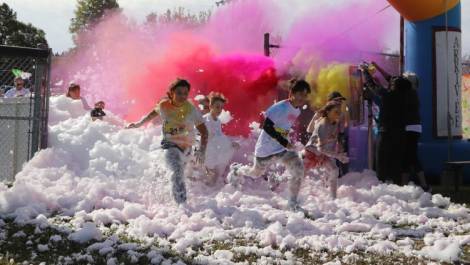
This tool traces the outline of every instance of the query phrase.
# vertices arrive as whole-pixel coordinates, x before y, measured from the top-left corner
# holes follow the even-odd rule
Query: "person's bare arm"
[[[138,128],[145,124],[147,122],[153,119],[158,116],[158,112],[154,110],[151,111],[139,121],[137,122],[128,124],[126,128]]]
[[[202,123],[196,126],[196,127],[201,137],[200,145],[199,150],[200,153],[199,154],[196,158],[198,163],[201,164],[205,163],[204,162],[205,155],[208,139],[208,132],[207,128],[204,123]]]
[[[319,115],[318,112],[316,112],[310,122],[306,130],[309,133],[313,133],[315,125],[315,122],[319,119]]]
[[[200,150],[205,151],[207,146],[208,138],[208,132],[207,128],[204,123],[200,124],[201,125],[196,126],[196,128],[200,134],[201,136]]]
[[[390,82],[390,80],[392,76],[386,71],[375,62],[372,62],[372,63],[374,66],[381,74],[387,82]]]

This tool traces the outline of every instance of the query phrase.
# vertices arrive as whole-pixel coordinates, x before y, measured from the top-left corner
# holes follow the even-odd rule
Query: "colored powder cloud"
[[[362,50],[383,51],[381,40],[386,33],[388,18],[383,18],[380,23],[370,23],[366,28],[348,35],[335,38],[338,33],[344,30],[345,24],[336,17],[350,18],[359,17],[377,9],[376,1],[365,1],[360,7],[349,4],[334,8],[317,6],[298,18],[288,10],[280,8],[279,1],[239,0],[216,10],[207,24],[196,27],[188,27],[177,23],[169,24],[137,24],[121,13],[111,14],[92,30],[79,36],[77,48],[67,56],[54,59],[52,76],[55,83],[61,79],[65,85],[72,81],[77,82],[82,86],[83,96],[91,103],[104,99],[107,107],[128,121],[133,121],[152,109],[161,97],[165,97],[168,84],[177,77],[187,78],[192,85],[191,97],[200,93],[207,94],[211,91],[223,92],[230,99],[226,107],[235,118],[225,128],[233,135],[248,135],[251,121],[258,121],[259,114],[276,100],[278,75],[286,72],[286,65],[293,66],[302,78],[308,73],[321,73],[320,69],[333,61],[354,63]],[[274,58],[263,57],[263,35],[266,31],[281,36],[283,48],[275,53]],[[312,84],[322,79],[314,75],[311,79]],[[65,87],[57,87],[56,92],[64,91]]]

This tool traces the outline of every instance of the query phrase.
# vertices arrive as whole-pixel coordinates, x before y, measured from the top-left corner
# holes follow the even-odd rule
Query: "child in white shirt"
[[[239,187],[242,182],[242,176],[259,177],[264,174],[270,165],[280,163],[284,165],[289,174],[288,185],[289,194],[288,203],[288,207],[294,211],[306,211],[299,206],[298,195],[304,175],[304,168],[302,160],[294,149],[294,145],[289,140],[289,133],[294,123],[300,114],[300,108],[306,103],[310,89],[310,85],[304,80],[292,80],[290,84],[289,98],[276,103],[270,107],[264,114],[263,129],[256,143],[254,155],[255,156],[253,166],[245,166],[238,164],[233,164],[227,178],[229,183],[235,187]]]
[[[208,142],[205,161],[205,169],[207,174],[206,185],[213,186],[225,171],[225,170],[233,156],[235,149],[240,146],[236,143],[231,141],[222,131],[222,124],[219,118],[227,101],[223,94],[214,92],[211,92],[208,97],[209,99],[209,104],[210,112],[204,115],[203,118],[205,124],[208,130]]]

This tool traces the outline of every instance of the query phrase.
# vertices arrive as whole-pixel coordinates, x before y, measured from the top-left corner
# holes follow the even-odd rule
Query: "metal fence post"
[[[26,88],[31,88],[31,97],[25,97],[3,99],[0,95],[0,181],[14,181],[14,177],[21,169],[24,163],[33,157],[36,152],[43,148],[47,147],[47,136],[48,113],[50,89],[50,69],[52,49],[44,48],[29,48],[6,46],[0,45],[0,89],[14,89],[13,82],[15,77],[12,70],[17,69],[21,71],[21,76],[26,82]],[[29,77],[27,73],[31,74]]]
[[[40,131],[42,120],[41,122],[41,118],[42,93],[41,88],[42,78],[45,73],[45,66],[42,62],[42,60],[37,62],[35,72],[34,88],[32,92],[34,94],[33,98],[34,104],[32,116],[33,120],[32,131],[32,140],[30,157],[33,157],[36,152],[38,151],[39,147],[40,137],[41,133]]]

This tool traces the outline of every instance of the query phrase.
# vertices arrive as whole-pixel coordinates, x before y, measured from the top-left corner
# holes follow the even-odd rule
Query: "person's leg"
[[[291,207],[299,204],[297,199],[301,184],[302,180],[304,177],[304,168],[302,160],[297,153],[298,152],[289,151],[285,152],[281,158],[281,160],[289,174],[289,180],[288,184],[289,194],[289,204]]]
[[[324,162],[324,166],[326,171],[328,184],[330,192],[330,196],[333,200],[337,198],[337,189],[339,173],[339,169],[336,164],[334,159],[330,159]]]
[[[382,162],[385,163],[385,173],[386,179],[392,183],[396,184],[400,184],[396,182],[396,181],[398,177],[396,176],[397,172],[396,171],[397,167],[396,164],[401,162],[402,157],[397,157],[396,147],[394,145],[394,134],[396,137],[396,133],[391,132],[387,132],[386,135],[383,140],[384,141],[385,151],[384,157]]]
[[[206,166],[205,171],[205,184],[209,186],[213,186],[214,185],[216,181],[218,176],[217,175],[217,169],[215,168],[207,168]]]
[[[172,195],[176,203],[180,204],[185,203],[187,198],[186,195],[186,190],[184,176],[185,168],[185,164],[182,153],[177,147],[171,147],[165,150],[165,161],[167,166],[170,171],[170,178],[172,185]]]
[[[389,155],[387,161],[391,162],[390,165],[390,174],[391,178],[395,184],[400,185],[402,182],[401,175],[403,171],[403,161],[405,154],[405,133],[404,129],[402,130],[398,130],[393,132],[390,136],[389,140],[390,144],[390,148]]]
[[[387,180],[386,177],[386,162],[385,157],[386,151],[385,138],[385,134],[384,132],[380,132],[377,139],[377,143],[376,148],[377,148],[376,155],[376,168],[377,176],[380,181],[384,182]]]
[[[338,168],[339,172],[339,176],[342,176],[343,175],[342,168],[343,163],[342,163],[338,160],[335,159],[335,163]]]
[[[412,169],[412,160],[414,151],[412,138],[411,136],[411,132],[406,131],[405,134],[404,150],[402,174],[401,175],[401,183],[402,185],[406,185],[409,183],[411,174],[413,174]]]
[[[242,166],[239,170],[239,174],[247,176],[257,178],[264,174],[268,165],[274,160],[273,158],[275,157],[265,158],[261,158],[255,157],[253,166]]]
[[[421,187],[426,191],[430,191],[430,187],[426,180],[420,161],[418,155],[418,147],[419,139],[421,134],[417,132],[412,132],[414,133],[410,136],[413,148],[412,159],[412,163],[414,171],[416,174]]]
[[[224,165],[218,165],[213,168],[206,168],[206,185],[210,186],[214,186],[217,182],[218,179],[222,177],[222,176],[225,171],[226,166]]]
[[[379,165],[380,169],[379,173],[382,181],[391,181],[396,184],[400,184],[401,180],[401,167],[403,156],[403,152],[401,152],[403,145],[403,141],[402,134],[398,131],[392,131],[382,132],[380,136]]]
[[[220,165],[216,166],[215,171],[216,175],[216,179],[215,179],[216,181],[220,178],[222,177],[226,170],[227,166],[224,164],[225,165]]]
[[[408,184],[410,181],[410,174],[407,172],[403,172],[401,175],[401,185],[403,186],[408,185]]]
[[[277,157],[272,156],[267,158],[263,158],[255,157],[253,166],[238,164],[240,163],[235,163],[230,166],[230,171],[227,176],[227,182],[231,184],[234,188],[240,188],[243,183],[242,176],[247,176],[257,178],[261,176],[265,171],[269,164]]]
[[[342,152],[348,154],[349,150],[349,135],[347,127],[344,132],[339,134],[339,143],[341,146]],[[343,163],[338,160],[336,160],[336,164],[339,170],[339,178],[340,178],[346,174],[348,173],[349,167],[349,163]]]
[[[420,182],[420,186],[422,187],[424,191],[431,192],[431,188],[429,184],[427,182],[424,174],[424,170],[423,172],[422,170],[417,173],[418,181]]]

